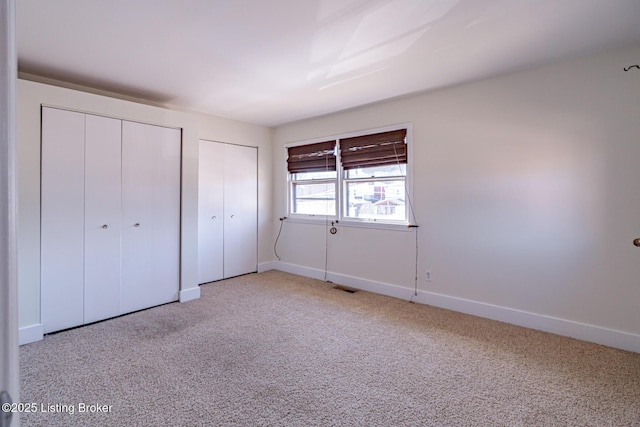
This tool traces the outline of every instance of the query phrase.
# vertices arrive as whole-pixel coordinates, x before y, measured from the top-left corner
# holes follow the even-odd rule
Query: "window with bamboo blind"
[[[337,213],[336,195],[337,181],[336,140],[288,147],[287,165],[290,179],[290,202],[289,215],[328,216],[334,217]]]
[[[321,142],[305,143],[287,146],[287,164],[289,180],[289,216],[313,219],[315,217],[336,219],[348,222],[391,224],[408,224],[407,202],[408,126],[399,128],[365,132],[329,138]]]

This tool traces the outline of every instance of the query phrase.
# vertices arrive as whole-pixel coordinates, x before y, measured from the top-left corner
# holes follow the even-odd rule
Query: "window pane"
[[[332,179],[337,177],[337,171],[322,171],[320,172],[309,172],[295,173],[291,174],[293,180],[303,180],[324,179]]]
[[[361,182],[346,182],[345,187],[345,216],[354,218],[384,220],[395,220],[402,221],[406,220],[405,195],[405,180],[391,180],[389,181]]]
[[[330,215],[332,216],[336,214],[336,188],[335,182],[330,183],[310,183],[308,184],[292,183],[292,213],[315,215]]]
[[[398,165],[379,166],[364,168],[351,169],[346,171],[346,176],[348,179],[355,178],[363,178],[397,176],[406,176],[406,164],[396,164]]]

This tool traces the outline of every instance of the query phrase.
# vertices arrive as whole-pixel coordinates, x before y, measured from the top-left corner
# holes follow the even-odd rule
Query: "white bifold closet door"
[[[84,287],[84,324],[120,315],[120,285],[121,187],[121,144],[122,120],[90,115],[86,115],[85,146],[85,176],[84,207],[85,211],[84,230]]]
[[[199,284],[215,281],[224,278],[224,226],[224,172],[225,144],[206,141],[200,141],[199,152],[198,228],[199,232],[198,269]]]
[[[45,334],[173,301],[178,300],[180,261],[180,213],[181,137],[180,130],[148,125],[52,108],[42,107],[41,316]]]
[[[200,140],[199,169],[199,254],[198,261],[199,283],[205,283],[257,271],[257,148]]]
[[[85,114],[49,108],[42,108],[42,126],[41,213],[41,318],[45,333],[80,325],[84,322],[84,162]]]
[[[257,148],[227,144],[225,156],[224,203],[224,272],[226,278],[257,271]]]
[[[122,204],[122,277],[121,296],[122,312],[128,312],[164,303],[178,299],[180,234],[180,143],[180,130],[124,121],[122,135]]]

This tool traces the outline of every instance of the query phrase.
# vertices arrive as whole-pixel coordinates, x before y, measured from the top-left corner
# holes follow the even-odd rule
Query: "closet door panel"
[[[84,281],[85,291],[84,322],[88,323],[120,315],[120,245],[121,223],[121,120],[91,115],[86,115],[85,161],[85,258]]]
[[[224,272],[226,278],[257,271],[257,149],[253,147],[230,145],[226,145],[224,202],[225,210],[224,239]]]
[[[180,169],[181,135],[179,130],[123,121],[122,153],[122,265],[121,308],[124,313],[177,300],[179,287],[180,229]]]
[[[198,232],[198,281],[201,284],[223,279],[223,235],[224,213],[223,206],[224,184],[225,144],[207,141],[200,141],[199,148]]]
[[[42,112],[41,239],[41,319],[46,333],[83,324],[84,228],[84,147],[85,115],[78,113],[45,107]]]

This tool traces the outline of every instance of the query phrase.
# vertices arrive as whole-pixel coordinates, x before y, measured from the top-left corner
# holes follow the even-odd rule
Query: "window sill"
[[[363,228],[383,230],[402,231],[406,232],[411,231],[407,224],[388,223],[376,221],[365,221],[341,220],[339,221],[332,217],[326,217],[318,215],[314,217],[308,216],[310,217],[290,216],[284,221],[296,223],[320,225],[324,226],[328,223],[329,224],[334,223],[336,227],[342,227]]]

